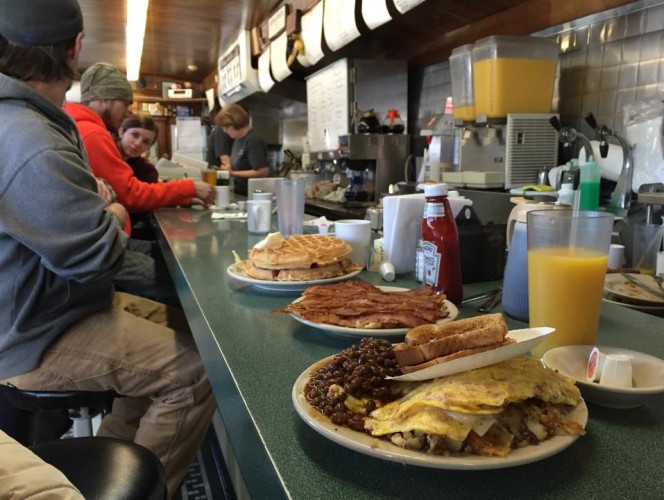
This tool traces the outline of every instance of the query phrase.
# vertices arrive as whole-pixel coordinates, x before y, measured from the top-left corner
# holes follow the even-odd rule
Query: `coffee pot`
[[[379,133],[381,128],[380,122],[379,122],[377,117],[376,117],[373,109],[368,109],[370,110],[360,111],[360,117],[359,121],[357,125],[357,133],[362,134],[375,133]]]

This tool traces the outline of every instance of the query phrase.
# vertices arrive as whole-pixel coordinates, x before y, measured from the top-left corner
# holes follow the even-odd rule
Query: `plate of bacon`
[[[454,320],[458,315],[458,308],[442,295],[434,294],[431,287],[424,287],[413,289],[389,286],[376,286],[357,280],[342,283],[309,287],[300,298],[277,312],[289,312],[294,319],[306,325],[329,332],[346,336],[361,337],[391,337],[403,335],[410,329],[423,324],[442,323]]]

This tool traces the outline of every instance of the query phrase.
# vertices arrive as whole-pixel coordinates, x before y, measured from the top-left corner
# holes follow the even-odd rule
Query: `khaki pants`
[[[123,293],[116,293],[112,307],[82,320],[63,333],[46,351],[38,369],[3,381],[26,390],[62,391],[69,390],[94,391],[114,390],[125,397],[115,398],[112,410],[103,420],[98,435],[115,437],[133,441],[153,451],[164,465],[168,481],[168,495],[170,499],[180,484],[204,437],[215,409],[215,402],[205,371],[182,313],[156,302]]]

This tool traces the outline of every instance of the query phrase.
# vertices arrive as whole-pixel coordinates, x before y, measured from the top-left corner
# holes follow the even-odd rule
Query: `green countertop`
[[[343,337],[302,325],[287,315],[270,312],[291,302],[299,293],[287,295],[262,290],[233,281],[225,272],[233,260],[232,249],[245,258],[247,250],[263,237],[247,234],[244,221],[213,221],[208,210],[164,209],[155,213],[160,232],[160,244],[215,392],[219,410],[251,498],[289,498],[302,499],[329,498],[412,498],[421,496],[455,498],[661,498],[664,494],[664,445],[664,398],[658,397],[639,409],[613,410],[589,404],[590,417],[586,434],[561,453],[538,462],[506,469],[478,471],[441,470],[405,465],[370,457],[335,444],[308,427],[296,413],[291,402],[291,391],[296,378],[313,363],[359,341],[355,338]],[[612,304],[603,304],[598,344],[632,349],[664,358],[664,320]],[[496,282],[463,286],[466,296],[497,287]],[[460,307],[460,317],[475,316],[478,303]],[[374,284],[385,284],[376,273],[363,272],[359,277]],[[389,285],[413,287],[413,279],[405,275]],[[507,318],[511,328],[524,328],[523,323]]]

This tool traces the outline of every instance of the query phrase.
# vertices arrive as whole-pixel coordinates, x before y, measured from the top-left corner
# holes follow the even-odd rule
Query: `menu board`
[[[300,64],[306,67],[316,64],[319,60],[323,58],[324,54],[322,47],[323,11],[323,3],[322,1],[317,4],[308,12],[303,15],[301,20],[302,26],[301,36],[305,46],[305,52],[298,55],[297,59]]]
[[[348,59],[341,59],[307,78],[306,82],[307,90],[307,109],[309,144],[310,150],[314,152],[336,150],[338,146],[338,137],[349,133],[350,123],[350,113],[348,63]]]
[[[237,44],[228,54],[219,60],[218,68],[219,70],[219,84],[222,93],[225,93],[242,83],[242,78],[240,54],[240,48]]]

